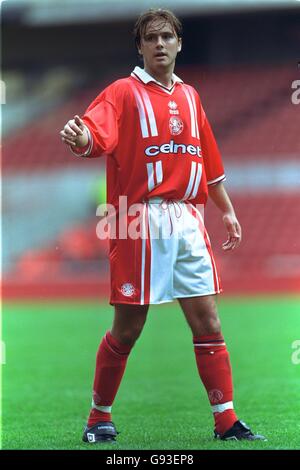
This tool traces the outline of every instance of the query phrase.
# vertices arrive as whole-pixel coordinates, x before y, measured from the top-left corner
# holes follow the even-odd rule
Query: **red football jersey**
[[[75,149],[75,153],[81,156],[97,157],[107,154],[107,202],[117,207],[119,195],[128,196],[128,205],[141,202],[153,197],[177,200],[188,200],[195,204],[205,204],[208,192],[207,186],[225,179],[224,170],[220,154],[209,123],[202,107],[199,96],[193,87],[185,84],[177,76],[173,74],[173,86],[169,89],[158,82],[145,71],[136,66],[130,77],[118,80],[106,88],[90,105],[82,118],[89,131],[89,143],[86,149]]]

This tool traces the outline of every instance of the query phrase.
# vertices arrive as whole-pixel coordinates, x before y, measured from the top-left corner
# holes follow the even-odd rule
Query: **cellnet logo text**
[[[169,143],[165,143],[160,146],[154,145],[149,146],[145,150],[145,154],[150,157],[156,156],[160,154],[170,154],[168,153],[179,154],[177,153],[185,154],[187,153],[191,155],[196,156],[196,155],[200,158],[202,157],[201,150],[201,146],[195,146],[191,144],[187,145],[183,144],[175,144],[172,139]]]

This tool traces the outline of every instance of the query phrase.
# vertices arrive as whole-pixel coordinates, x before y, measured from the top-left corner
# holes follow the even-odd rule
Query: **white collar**
[[[143,83],[147,84],[150,82],[154,82],[163,87],[166,88],[163,84],[159,82],[143,69],[138,66],[136,66],[131,74],[131,76],[137,76]],[[183,83],[183,79],[182,81],[178,76],[176,76],[173,72],[172,77],[173,84],[171,88],[175,85],[176,82]]]

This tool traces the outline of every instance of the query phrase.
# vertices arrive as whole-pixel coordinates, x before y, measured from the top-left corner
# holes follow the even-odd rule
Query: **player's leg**
[[[132,347],[140,335],[142,331],[146,321],[149,305],[137,305],[123,304],[115,305],[115,311],[113,323],[111,333],[114,338],[121,343],[128,345]]]
[[[203,384],[206,389],[214,417],[216,430],[218,434],[223,435],[238,419],[233,408],[233,389],[232,376],[229,355],[221,331],[221,327],[214,295],[203,296],[178,299],[187,321],[191,329],[193,336],[194,349],[198,371]]]
[[[88,421],[88,427],[94,426],[98,422],[111,422],[111,408],[123,376],[129,354],[136,341],[141,333],[145,323],[149,306],[142,305],[119,304],[115,306],[115,311],[112,329],[105,334],[99,347],[96,358],[96,365],[93,389],[93,402]]]
[[[186,319],[194,336],[197,336],[213,334],[219,334],[221,330],[221,326],[215,299],[216,295],[209,295],[205,296],[197,296],[178,299]]]

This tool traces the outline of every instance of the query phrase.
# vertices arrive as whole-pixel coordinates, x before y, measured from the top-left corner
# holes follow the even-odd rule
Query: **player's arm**
[[[222,246],[225,251],[234,249],[240,244],[242,236],[242,230],[235,213],[234,208],[224,186],[222,182],[215,184],[209,185],[209,196],[217,207],[221,210],[224,224],[226,228],[228,234],[228,238],[226,242]]]
[[[65,143],[75,155],[85,157],[99,157],[103,155],[107,155],[112,153],[116,147],[118,142],[118,118],[114,104],[107,100],[102,93],[89,107],[82,118],[76,115],[73,119],[69,120],[60,133],[63,143]]]
[[[199,99],[200,113],[199,125],[201,138],[201,144],[205,170],[207,180],[209,196],[217,207],[221,210],[224,224],[228,234],[228,239],[222,246],[225,251],[234,249],[241,243],[241,227],[238,221],[232,204],[223,184],[225,177],[224,169],[220,153],[213,133],[209,122]]]

